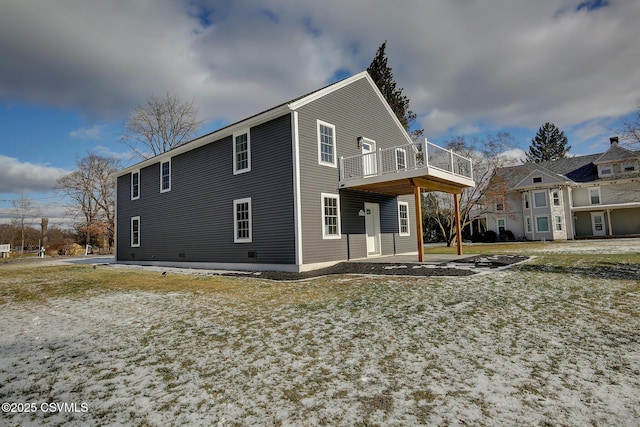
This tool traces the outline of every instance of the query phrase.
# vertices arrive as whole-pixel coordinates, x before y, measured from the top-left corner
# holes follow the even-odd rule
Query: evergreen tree
[[[410,102],[407,96],[402,95],[403,88],[396,88],[396,83],[393,77],[392,70],[388,65],[385,51],[386,47],[386,40],[378,49],[375,57],[367,69],[369,74],[394,112],[400,122],[414,139],[421,137],[424,131],[423,129],[410,130],[411,125],[416,121],[416,114],[409,109]]]
[[[568,145],[568,140],[564,132],[559,129],[555,124],[547,122],[538,130],[536,135],[532,140],[527,153],[527,161],[538,163],[544,161],[550,161],[568,157],[567,154],[572,147]]]

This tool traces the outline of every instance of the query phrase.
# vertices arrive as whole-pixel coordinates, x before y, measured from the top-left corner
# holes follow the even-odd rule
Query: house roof
[[[640,157],[640,153],[622,147],[617,143],[612,143],[609,149],[598,158],[594,162],[596,165],[602,163],[614,162],[629,159],[636,159]]]
[[[398,126],[404,133],[408,143],[413,142],[391,108],[369,75],[367,71],[362,72],[302,95],[246,118],[194,139],[169,151],[165,152],[126,168],[116,174],[120,176],[188,151],[229,136],[236,132],[268,121],[281,116],[302,107],[307,104],[361,79],[366,79],[372,87]]]

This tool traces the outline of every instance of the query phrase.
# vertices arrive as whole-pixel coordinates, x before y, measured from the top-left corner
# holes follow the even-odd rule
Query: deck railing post
[[[427,138],[423,138],[425,139],[421,142],[423,155],[423,164],[425,167],[429,166],[428,161],[428,156],[427,145],[428,143]]]
[[[339,180],[342,181],[344,180],[344,158],[342,155],[339,160],[339,164],[340,168],[339,173]]]
[[[376,153],[377,159],[377,174],[375,175],[382,175],[383,172],[382,167],[382,149],[380,148],[378,148]]]

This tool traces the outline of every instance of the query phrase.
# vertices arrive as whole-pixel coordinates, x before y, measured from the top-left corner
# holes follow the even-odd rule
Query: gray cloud
[[[11,193],[18,194],[23,193],[51,191],[55,189],[56,181],[58,178],[70,172],[59,168],[51,167],[44,165],[39,165],[26,162],[21,162],[17,159],[0,155],[0,193]]]
[[[203,120],[237,120],[325,84],[339,69],[352,74],[367,67],[377,48],[386,38],[389,61],[399,85],[404,88],[429,137],[451,129],[461,132],[473,131],[479,125],[497,128],[508,126],[536,129],[542,122],[553,121],[562,127],[607,120],[634,110],[640,95],[640,56],[636,54],[640,31],[640,2],[604,2],[605,7],[586,7],[581,0],[564,0],[463,2],[447,0],[387,2],[329,0],[323,1],[272,0],[267,7],[259,1],[180,3],[167,0],[89,3],[79,0],[62,0],[54,2],[5,2],[0,19],[0,56],[11,59],[0,62],[0,98],[20,99],[39,104],[76,108],[91,118],[120,119],[152,93],[175,92],[197,103]]]

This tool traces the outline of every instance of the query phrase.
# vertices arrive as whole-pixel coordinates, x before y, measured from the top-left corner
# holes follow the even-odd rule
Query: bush
[[[500,233],[500,240],[503,241],[515,241],[515,238],[513,232],[509,230],[505,230]]]
[[[486,243],[495,243],[497,240],[497,234],[495,231],[491,230],[487,230],[484,235],[484,237],[483,241]]]
[[[484,234],[480,232],[474,232],[471,237],[472,242],[474,243],[483,242],[484,240]]]

